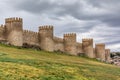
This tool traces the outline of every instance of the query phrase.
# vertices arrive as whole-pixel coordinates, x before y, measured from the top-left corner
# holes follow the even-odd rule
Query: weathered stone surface
[[[22,18],[8,18],[5,20],[5,24],[6,28],[5,26],[6,32],[6,38],[11,45],[20,46],[22,46],[23,42],[23,27]]]
[[[97,43],[95,47],[96,57],[102,59],[100,60],[105,61],[105,44],[103,43],[99,43],[98,45]]]
[[[62,38],[55,37],[53,34],[54,34],[53,26],[40,26],[38,32],[29,31],[27,30],[23,30],[23,23],[22,18],[6,18],[5,21],[5,25],[1,25],[0,28],[0,42],[16,46],[22,46],[26,48],[32,48],[41,49],[47,51],[54,51],[65,52],[72,55],[81,55],[85,54],[87,57],[94,58],[101,58],[99,59],[109,61],[110,57],[110,50],[108,49],[105,50],[105,44],[97,44],[95,48],[93,48],[93,39],[82,39],[82,43],[76,42],[76,33],[72,33],[64,34],[63,40]]]
[[[64,34],[64,46],[65,52],[67,52],[69,54],[73,55],[77,55],[77,48],[76,44],[77,46],[76,41],[76,34],[74,33],[70,33],[68,34]]]
[[[86,55],[87,56],[91,58],[95,58],[95,56],[93,48],[93,39],[82,39],[82,42],[83,50]]]
[[[40,39],[39,40],[41,49],[45,50],[46,51],[54,51],[54,46],[53,33],[53,26],[43,26],[39,27],[39,37]]]
[[[108,62],[110,62],[111,58],[110,57],[110,49],[105,49],[105,60]]]

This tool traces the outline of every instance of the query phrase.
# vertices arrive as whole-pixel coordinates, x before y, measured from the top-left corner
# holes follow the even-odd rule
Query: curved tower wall
[[[7,40],[11,45],[18,46],[22,46],[23,42],[23,27],[22,18],[7,18],[5,19],[6,33]]]
[[[40,26],[39,29],[39,40],[41,49],[45,50],[46,51],[54,51],[54,47],[53,34],[53,26]]]
[[[77,51],[76,47],[77,49],[76,44],[77,44],[76,41],[76,34],[74,33],[67,33],[69,34],[64,34],[64,48],[65,52],[67,52],[69,54],[73,55],[77,55]]]
[[[101,43],[100,44],[96,44],[95,47],[96,57],[101,59],[102,60],[106,61],[105,60],[105,44]]]
[[[82,39],[82,44],[83,50],[86,56],[91,58],[95,58],[95,56],[93,46],[93,39]]]
[[[105,49],[105,58],[107,62],[110,62],[110,49]]]

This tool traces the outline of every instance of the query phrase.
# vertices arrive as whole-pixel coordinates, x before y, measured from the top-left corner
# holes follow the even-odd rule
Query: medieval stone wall
[[[48,51],[60,51],[65,52],[72,55],[78,55],[82,53],[84,53],[87,57],[92,58],[100,58],[102,60],[109,60],[110,58],[110,50],[108,49],[105,50],[105,44],[96,44],[95,48],[93,48],[93,39],[82,39],[82,43],[76,42],[76,34],[74,33],[70,33],[64,34],[63,40],[62,38],[54,37],[54,33],[53,26],[49,25],[45,26],[41,26],[40,25],[39,30],[40,31],[36,32],[25,30],[23,30],[23,22],[22,18],[6,18],[5,21],[5,25],[1,25],[0,28],[0,41],[5,40],[11,44],[11,45],[18,46],[23,46],[24,42],[25,43],[29,45],[36,45],[34,46],[38,47],[43,50]]]
[[[79,55],[84,53],[82,47],[82,43],[77,43],[79,42],[75,43],[78,45],[76,45],[77,51],[78,56]]]
[[[54,40],[54,51],[59,51],[64,52],[64,42],[62,38],[55,37],[53,38]]]
[[[38,32],[29,31],[27,30],[23,30],[23,43],[26,43],[31,45],[35,45],[39,46],[39,45]]]
[[[95,48],[93,48],[94,57],[96,58],[97,54],[96,53]]]
[[[3,40],[5,40],[5,25],[0,25],[0,38],[1,42]]]

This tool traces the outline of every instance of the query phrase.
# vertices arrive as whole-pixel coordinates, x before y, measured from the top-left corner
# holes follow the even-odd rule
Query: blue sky
[[[57,36],[62,37],[63,34],[65,33],[72,32],[76,32],[77,34],[77,41],[80,42],[81,42],[82,38],[94,38],[94,42],[97,43],[104,43],[106,44],[106,48],[110,48],[113,51],[120,51],[120,8],[120,0],[0,0],[0,15],[1,13],[0,20],[0,24],[2,24],[4,23],[4,19],[10,17],[19,17],[23,18],[24,22],[24,29],[30,29],[28,30],[38,31],[38,27],[41,25],[53,25],[54,27],[56,37]]]

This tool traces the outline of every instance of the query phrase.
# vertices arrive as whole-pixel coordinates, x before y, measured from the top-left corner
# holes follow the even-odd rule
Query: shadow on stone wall
[[[30,48],[38,50],[41,50],[40,46],[27,44],[28,43],[23,43],[23,46],[21,47],[26,48]]]

